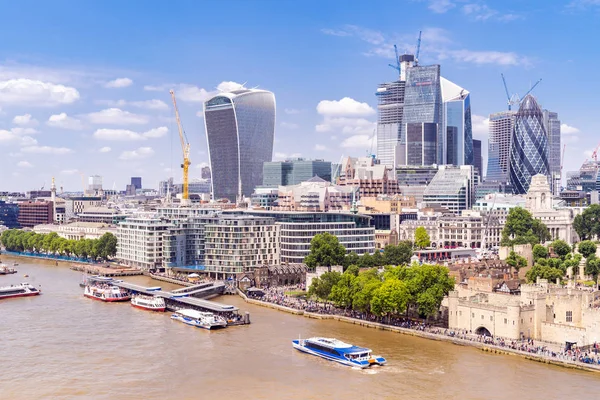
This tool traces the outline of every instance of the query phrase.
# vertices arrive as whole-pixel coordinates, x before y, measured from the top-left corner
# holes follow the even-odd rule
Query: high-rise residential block
[[[523,194],[527,193],[532,177],[538,174],[549,176],[550,172],[548,157],[548,139],[543,119],[543,114],[535,98],[531,95],[527,95],[522,101],[518,112],[516,113],[510,155],[510,180],[514,194]]]
[[[273,93],[263,90],[242,88],[242,89],[219,93],[204,103],[204,119],[208,143],[213,199],[227,198],[231,201],[235,201],[241,197],[250,197],[255,187],[261,185],[263,180],[263,166],[264,162],[272,161],[275,119],[275,97]]]

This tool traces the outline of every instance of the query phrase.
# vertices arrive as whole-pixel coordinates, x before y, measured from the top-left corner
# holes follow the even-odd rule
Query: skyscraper
[[[505,111],[489,115],[488,159],[486,180],[501,182],[508,182],[509,178],[509,164],[512,135],[515,122],[515,111]]]
[[[523,194],[527,193],[531,180],[532,176],[539,174],[549,176],[550,172],[548,157],[548,143],[547,134],[544,126],[543,113],[533,95],[527,95],[522,101],[518,112],[516,113],[512,138],[512,145],[510,151],[510,181],[515,194]]]
[[[401,129],[403,114],[405,87],[405,82],[400,80],[393,82],[380,84],[377,89],[378,105],[377,144],[377,157],[382,164],[394,167],[398,164],[398,146],[401,140]]]
[[[434,123],[408,123],[406,126],[406,154],[404,158],[407,165],[423,166],[437,164],[438,132],[438,124]]]
[[[561,167],[561,123],[556,112],[551,112],[547,110],[543,110],[544,124],[547,133],[548,143],[548,159],[551,179],[549,181],[554,195],[558,195],[560,183]]]
[[[137,191],[137,189],[142,189],[142,178],[140,177],[131,177],[131,185],[133,185]]]
[[[206,166],[201,168],[201,178],[204,179],[209,179],[211,178],[211,174],[210,167]]]
[[[445,155],[447,156],[449,152],[453,157],[452,161],[445,159],[439,160],[438,163],[458,165],[473,165],[473,146],[471,117],[470,96],[469,91],[442,77],[440,77],[443,106],[443,130],[447,138],[449,129],[455,132],[454,141],[452,144],[454,148],[449,148],[450,144],[442,140],[438,145],[446,148]]]
[[[226,198],[233,201],[242,196],[249,198],[255,187],[262,184],[263,172],[263,163],[272,160],[275,120],[275,97],[273,93],[263,90],[242,88],[238,90],[220,93],[204,103],[204,118],[208,144],[213,199]]]
[[[481,140],[479,140],[473,139],[473,164],[472,164],[477,171],[481,179],[483,172],[482,167],[483,163],[482,154],[481,149],[482,151],[482,144]]]

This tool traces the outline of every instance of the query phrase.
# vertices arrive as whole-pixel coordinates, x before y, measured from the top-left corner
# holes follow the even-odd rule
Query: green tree
[[[539,259],[544,259],[548,258],[548,249],[544,246],[540,244],[535,244],[537,245],[534,245],[532,250],[534,262],[538,260]]]
[[[374,260],[372,255],[368,253],[364,253],[360,258],[358,264],[360,268],[371,268],[375,266]]]
[[[600,259],[598,258],[594,255],[590,255],[590,256],[586,261],[585,268],[584,270],[587,275],[592,275],[595,283],[599,282],[598,281],[598,276],[600,273]]]
[[[344,273],[339,279],[333,286],[330,293],[329,298],[335,304],[340,307],[346,308],[351,308],[356,288],[355,284],[356,276],[350,273]]]
[[[523,257],[517,254],[513,251],[511,251],[509,255],[506,260],[505,260],[507,264],[516,270],[517,277],[520,269],[520,268],[528,266],[527,265],[527,260]]]
[[[352,265],[358,265],[360,257],[357,253],[353,251],[353,252],[350,253],[345,255],[344,264],[343,263],[344,268],[347,268]]]
[[[377,270],[375,268],[365,271],[361,271],[354,282],[354,293],[352,307],[354,310],[362,312],[370,312],[371,301],[374,293],[382,283],[381,278]]]
[[[595,255],[596,253],[596,244],[590,240],[584,240],[578,244],[578,250],[581,255],[587,259],[588,258],[593,254]]]
[[[339,241],[337,237],[327,232],[315,235],[311,241],[310,254],[304,259],[304,263],[310,268],[314,268],[317,266],[328,266],[343,265],[346,253],[345,247],[339,243]]]
[[[559,256],[563,261],[567,255],[571,253],[571,248],[565,241],[561,240],[556,240],[551,243],[551,247],[552,247],[554,253]]]
[[[359,265],[350,265],[344,272],[344,274],[350,274],[356,276],[359,274],[360,270],[358,266]]]
[[[379,267],[384,265],[385,263],[384,257],[383,257],[382,253],[378,250],[376,250],[374,254],[372,256],[372,260],[373,266]]]
[[[412,250],[412,246],[405,242],[401,242],[397,245],[387,245],[384,249],[384,259],[385,265],[408,265],[413,254]]]
[[[415,244],[418,248],[423,249],[430,246],[430,238],[425,228],[421,226],[422,227],[418,227],[415,231]]]
[[[600,205],[596,204],[592,204],[584,210],[582,214],[576,216],[573,222],[573,226],[579,237],[583,240],[597,239],[600,232]]]
[[[564,275],[563,271],[558,268],[536,264],[526,273],[526,280],[530,283],[535,283],[538,277],[543,279],[547,279],[549,282],[553,282],[557,279],[561,279]]]
[[[534,245],[549,239],[550,237],[547,227],[541,222],[533,218],[530,212],[520,207],[515,207],[510,210],[506,220],[505,226],[502,232],[502,239],[501,244],[504,246],[511,246],[521,244],[529,244]]]
[[[374,292],[371,301],[371,311],[375,314],[381,316],[387,315],[388,316],[400,314],[405,312],[407,307],[410,296],[406,283],[400,280],[391,278],[393,279],[386,279]]]
[[[322,300],[327,300],[331,293],[332,289],[335,285],[341,278],[342,274],[333,270],[332,272],[327,272],[323,274],[318,278],[314,279],[313,280],[308,293],[311,297],[313,295]]]

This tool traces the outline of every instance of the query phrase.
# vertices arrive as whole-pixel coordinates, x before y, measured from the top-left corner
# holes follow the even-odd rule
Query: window
[[[493,316],[490,316],[490,321],[493,321]]]
[[[507,320],[505,317],[504,322],[506,324],[507,324]]]
[[[566,311],[566,322],[572,322],[572,311]]]

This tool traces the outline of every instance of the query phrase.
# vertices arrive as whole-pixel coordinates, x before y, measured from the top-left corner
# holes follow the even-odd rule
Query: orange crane
[[[183,162],[181,166],[183,170],[183,199],[188,201],[189,197],[189,182],[188,180],[189,166],[191,163],[189,158],[190,150],[190,145],[184,130],[181,123],[177,105],[174,90],[170,90],[171,97],[173,102],[178,130],[183,153]]]
[[[598,160],[597,154],[600,149],[600,144],[598,144],[598,145],[593,152],[591,156],[591,157],[596,163]]]

